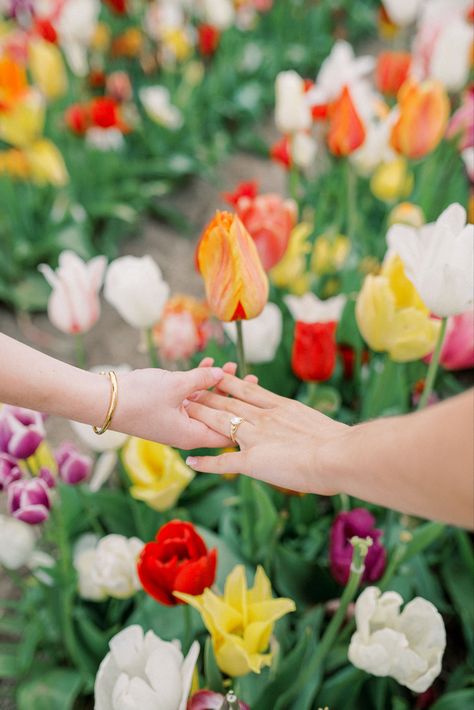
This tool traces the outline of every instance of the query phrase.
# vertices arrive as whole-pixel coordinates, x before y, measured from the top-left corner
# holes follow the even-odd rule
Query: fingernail
[[[200,396],[201,393],[200,392],[196,392],[189,395],[188,396],[187,400],[187,404],[189,404],[193,401],[197,400]]]
[[[223,376],[223,372],[222,368],[218,367],[214,367],[210,369],[212,373],[216,378],[219,377]]]
[[[186,460],[186,464],[191,467],[193,467],[197,465],[198,461],[199,460],[195,457],[187,457]]]

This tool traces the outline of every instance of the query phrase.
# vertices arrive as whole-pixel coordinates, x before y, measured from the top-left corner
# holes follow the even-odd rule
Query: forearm
[[[86,423],[100,425],[104,418],[110,393],[110,386],[106,378],[80,369],[55,359],[33,349],[0,333],[0,402],[25,407],[52,415],[56,415]]]
[[[471,391],[420,412],[402,417],[381,419],[348,429],[342,441],[335,442],[332,453],[334,472],[341,490],[364,500],[404,512],[451,523],[470,528],[474,527],[473,444],[473,392]]]

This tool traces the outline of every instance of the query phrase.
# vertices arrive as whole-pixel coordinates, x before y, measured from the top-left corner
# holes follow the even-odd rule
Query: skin
[[[214,368],[212,358],[205,358],[199,368],[185,372],[171,372],[159,369],[143,369],[117,375],[118,385],[118,402],[113,418],[111,428],[117,431],[184,449],[227,446],[231,444],[227,436],[222,436],[202,423],[190,417],[183,403],[186,399],[218,384],[225,372],[235,374],[236,363],[228,363],[222,368]],[[0,374],[0,402],[7,404],[24,407],[92,425],[101,425],[107,412],[111,389],[109,378],[89,372],[60,361],[33,349],[5,335],[0,334],[1,369]]]
[[[473,443],[474,405],[473,389],[420,412],[398,417],[380,419],[350,427],[335,421],[298,402],[278,396],[253,383],[244,382],[226,374],[219,383],[220,393],[200,393],[198,400],[186,403],[189,415],[222,435],[229,435],[231,416],[240,416],[245,420],[238,428],[236,437],[241,451],[211,457],[189,457],[186,463],[196,470],[214,473],[242,473],[275,485],[303,492],[330,495],[343,493],[402,512],[470,528],[474,527]]]

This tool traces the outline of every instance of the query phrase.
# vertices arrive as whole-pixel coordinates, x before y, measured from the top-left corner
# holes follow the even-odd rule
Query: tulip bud
[[[48,485],[41,479],[37,478],[35,479],[14,481],[9,485],[7,493],[8,497],[8,508],[10,513],[16,518],[26,523],[33,525],[44,522],[48,518],[51,505]]]
[[[79,484],[89,476],[92,468],[92,460],[90,456],[81,455],[73,444],[65,442],[55,452],[60,477],[66,484],[73,485]]]
[[[408,77],[411,65],[411,54],[407,52],[384,51],[378,56],[376,70],[376,84],[378,89],[383,93],[391,95],[396,95],[404,82]]]
[[[18,465],[18,460],[14,457],[4,452],[0,452],[0,491],[7,489],[10,483],[11,483],[22,478],[22,473]]]
[[[0,412],[0,450],[18,459],[24,459],[28,458],[35,453],[38,447],[45,438],[45,433],[43,419],[41,414],[30,410],[18,407],[14,407],[5,405]]]
[[[340,96],[331,106],[329,114],[329,122],[328,145],[331,152],[337,156],[345,156],[349,155],[362,145],[365,139],[366,131],[362,120],[359,115],[351,96],[349,88],[345,86]]]

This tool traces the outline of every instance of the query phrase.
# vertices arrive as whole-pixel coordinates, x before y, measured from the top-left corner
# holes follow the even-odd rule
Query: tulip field
[[[235,393],[218,387],[206,394],[217,367],[262,387],[314,416],[315,411],[348,428],[379,418],[408,415],[460,394],[474,384],[474,11],[468,0],[0,0],[0,325],[15,322],[15,337],[83,369],[116,372],[120,410],[122,383],[145,367],[173,371],[162,379],[196,368],[192,394],[183,394],[174,420],[163,395],[147,393],[173,447],[148,428],[147,438],[138,437],[141,400],[129,422],[114,428],[113,377],[110,430],[97,434],[91,426],[0,402],[0,710],[468,710],[474,706],[474,549],[468,521],[457,526],[367,502],[330,486],[311,493],[299,480],[319,459],[282,445],[285,475],[276,481],[233,465],[242,418],[229,416],[229,431],[186,436],[177,429],[201,407]],[[250,171],[229,185],[226,168],[237,157],[245,167],[258,159],[261,171],[279,175],[282,189],[267,191]],[[149,232],[160,246],[171,234],[186,247],[166,266],[138,246]],[[194,185],[208,185],[217,199],[208,218],[207,206],[186,209]],[[230,464],[216,475],[199,464],[215,453]],[[164,274],[178,272],[185,291]],[[126,341],[131,361],[119,359]]]

